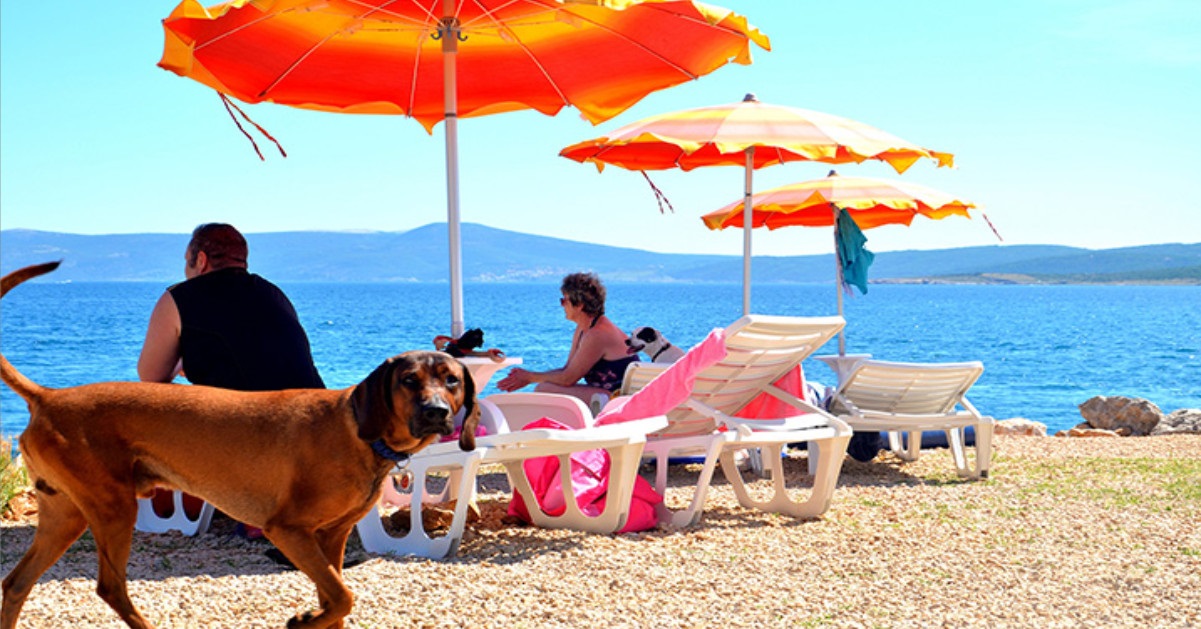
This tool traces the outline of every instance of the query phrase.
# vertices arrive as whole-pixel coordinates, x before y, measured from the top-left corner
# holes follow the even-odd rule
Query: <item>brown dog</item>
[[[408,352],[387,360],[360,384],[345,390],[292,390],[273,392],[240,392],[200,386],[126,382],[98,383],[63,389],[47,389],[27,379],[0,354],[0,377],[29,403],[31,419],[19,442],[37,496],[40,522],[29,551],[4,580],[0,628],[13,629],[24,602],[38,578],[90,526],[99,554],[98,593],[131,628],[152,627],[133,605],[126,592],[126,569],[137,511],[136,497],[148,497],[156,486],[174,488],[203,498],[235,519],[256,527],[317,585],[320,610],[291,618],[288,627],[341,627],[354,599],[340,577],[346,542],[354,525],[372,509],[379,495],[381,482],[395,463],[453,430],[453,417],[460,408],[467,409],[459,447],[471,451],[479,416],[472,379],[460,363],[442,352]],[[55,270],[58,262],[16,270],[0,279],[0,297],[24,280]]]

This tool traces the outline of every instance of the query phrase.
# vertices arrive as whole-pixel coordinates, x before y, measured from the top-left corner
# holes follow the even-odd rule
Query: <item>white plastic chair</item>
[[[160,516],[154,511],[151,499],[138,498],[138,510],[135,528],[140,531],[150,533],[163,533],[173,530],[177,530],[187,536],[194,536],[206,532],[210,524],[215,509],[210,503],[204,502],[196,519],[189,518],[185,511],[182,500],[183,494],[178,491],[172,491],[173,507],[171,515],[167,517]]]
[[[746,315],[725,329],[726,358],[700,372],[686,402],[668,413],[668,428],[649,435],[644,451],[656,461],[655,489],[665,493],[669,457],[699,455],[705,458],[691,501],[686,508],[674,511],[661,504],[660,520],[678,526],[692,525],[700,520],[711,478],[718,461],[742,506],[802,518],[817,517],[828,508],[851,433],[846,423],[773,384],[835,336],[845,324],[841,317],[793,317]],[[794,500],[785,486],[781,452],[786,445],[799,442],[808,443],[810,470],[815,479],[806,500]],[[734,461],[738,450],[762,453],[762,463],[772,478],[771,498],[756,501],[750,494]],[[735,417],[736,413],[765,392],[795,409],[793,416],[769,419]],[[627,394],[640,390],[665,370],[663,364],[635,363],[627,369],[621,392]]]
[[[456,553],[465,527],[468,505],[474,500],[477,470],[482,463],[499,463],[504,466],[515,491],[520,492],[536,525],[547,528],[565,528],[596,533],[613,533],[625,525],[646,433],[663,428],[668,420],[662,416],[609,426],[593,426],[586,405],[572,396],[532,394],[502,394],[480,399],[481,423],[490,434],[476,438],[476,450],[463,453],[455,441],[431,445],[412,457],[405,473],[411,475],[412,494],[399,499],[390,479],[385,479],[383,502],[404,502],[410,509],[410,531],[402,536],[392,536],[384,530],[378,508],[370,512],[356,525],[365,550],[375,553],[412,555],[430,558],[446,557]],[[574,499],[565,499],[565,512],[554,517],[541,511],[522,465],[530,457],[559,456],[564,487],[571,488],[569,457],[572,453],[602,448],[610,454],[612,475],[604,511],[595,517],[583,513]],[[453,498],[456,502],[451,525],[445,536],[432,537],[423,529],[421,511],[432,502],[442,502]],[[521,430],[533,420],[550,415],[577,430],[536,429]],[[445,472],[449,474],[443,493],[431,497],[425,489],[431,472]]]
[[[857,363],[835,393],[833,405],[839,415],[856,431],[888,431],[889,450],[904,461],[915,461],[920,454],[922,430],[945,430],[957,473],[962,477],[987,478],[991,461],[991,444],[994,427],[994,418],[984,416],[967,400],[966,394],[984,371],[981,362],[945,363],[914,363],[864,360]],[[976,455],[974,465],[969,464],[965,449],[966,429],[969,425],[974,428]],[[907,436],[907,445],[902,441],[902,433]]]

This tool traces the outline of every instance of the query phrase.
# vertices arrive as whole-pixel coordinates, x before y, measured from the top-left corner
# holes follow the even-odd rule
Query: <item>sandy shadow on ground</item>
[[[206,575],[211,577],[272,574],[287,570],[263,555],[271,546],[267,541],[250,541],[235,534],[235,523],[218,512],[208,532],[192,538],[175,532],[160,534],[135,532],[128,572],[130,580],[160,580],[177,577]],[[458,555],[441,561],[471,563],[491,562],[518,563],[549,554],[557,554],[580,548],[589,533],[562,530],[552,531],[520,523],[506,515],[511,489],[506,474],[498,468],[481,470],[477,478],[481,495],[479,516],[467,523]],[[974,482],[950,475],[923,476],[909,470],[917,466],[883,453],[870,462],[859,462],[847,456],[840,473],[838,487],[942,486]],[[726,529],[771,526],[802,526],[808,522],[738,507],[707,504],[700,525],[684,528],[661,528],[636,534],[656,538],[698,531],[706,527]],[[96,578],[97,562],[94,539],[86,532],[41,579]],[[0,528],[0,573],[7,573],[27,550],[35,533],[35,521],[6,524]],[[667,481],[669,502],[677,509],[690,498],[702,467],[700,463],[671,464]],[[783,462],[786,487],[802,492],[813,485],[806,454],[792,452]],[[371,554],[364,551],[356,533],[352,534],[346,551],[349,563],[359,563],[376,558],[398,562],[424,562],[422,557]],[[771,481],[742,469],[742,478],[751,485],[752,492],[769,490]],[[726,476],[717,468],[710,484],[714,487],[729,487]],[[432,535],[444,534],[450,520],[446,518],[439,524],[427,527]],[[653,481],[653,466],[643,465],[642,477]],[[445,480],[433,479],[429,489],[439,492]],[[936,458],[939,453],[922,454]],[[920,471],[929,471],[927,464]]]

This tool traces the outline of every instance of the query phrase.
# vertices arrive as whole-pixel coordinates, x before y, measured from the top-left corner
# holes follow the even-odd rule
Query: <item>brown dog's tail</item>
[[[28,401],[32,398],[39,397],[40,393],[45,388],[30,380],[18,371],[4,356],[0,353],[0,378],[17,393]],[[0,297],[2,297],[13,288],[29,279],[48,273],[58,268],[62,261],[58,261],[25,267],[4,275],[0,280]]]

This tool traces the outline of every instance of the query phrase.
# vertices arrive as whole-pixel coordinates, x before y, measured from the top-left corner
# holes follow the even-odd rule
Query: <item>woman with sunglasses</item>
[[[590,403],[595,394],[610,395],[621,386],[626,367],[637,360],[637,353],[631,353],[626,343],[627,335],[605,315],[605,288],[598,276],[592,273],[575,273],[566,276],[562,281],[560,302],[566,318],[576,324],[571,347],[566,364],[561,368],[538,372],[515,367],[496,385],[503,391],[516,391],[534,382],[536,392],[568,394]]]

